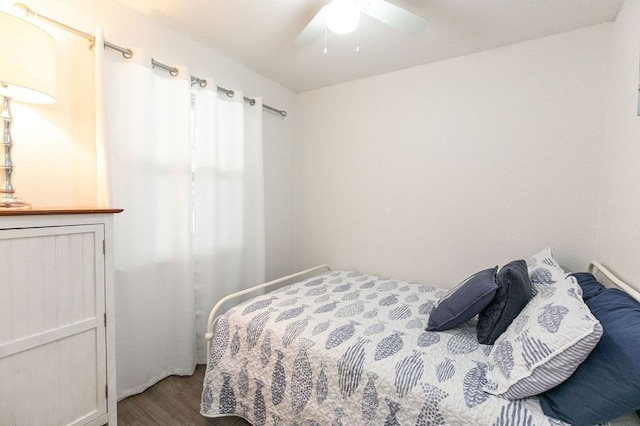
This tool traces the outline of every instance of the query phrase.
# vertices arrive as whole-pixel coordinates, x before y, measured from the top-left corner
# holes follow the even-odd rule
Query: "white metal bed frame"
[[[261,294],[265,291],[269,291],[286,285],[289,281],[296,282],[302,279],[316,275],[322,272],[327,272],[332,270],[328,265],[324,264],[302,271],[274,280],[234,293],[228,295],[221,299],[211,310],[208,318],[207,329],[205,336],[207,346],[207,365],[211,348],[211,342],[213,337],[215,326],[219,318],[218,311],[224,305],[233,300],[245,297],[253,294],[257,295]]]
[[[600,274],[608,280],[611,285],[607,287],[612,287],[617,288],[623,291],[628,294],[640,303],[640,290],[635,288],[628,284],[623,281],[607,268],[600,263],[596,261],[590,261],[588,268],[588,272],[592,273],[597,278],[598,274]],[[602,283],[607,286],[607,282]]]
[[[222,306],[233,300],[253,295],[263,294],[264,291],[270,290],[284,286],[289,282],[294,282],[325,272],[332,271],[328,265],[324,264],[274,280],[228,295],[221,299],[212,309],[209,315],[207,325],[207,331],[205,336],[207,347],[207,363],[208,365],[212,339],[214,334],[215,326],[219,318],[218,312]],[[628,294],[632,297],[640,302],[640,290],[636,289],[619,278],[605,266],[596,261],[591,261],[588,266],[588,271],[597,277],[599,274],[605,277],[611,285],[608,287],[616,287]]]

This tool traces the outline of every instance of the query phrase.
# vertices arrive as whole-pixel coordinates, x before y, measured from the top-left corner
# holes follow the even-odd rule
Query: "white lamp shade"
[[[11,97],[14,101],[33,103],[55,103],[56,81],[56,43],[52,36],[37,26],[9,14],[0,13],[0,96]]]

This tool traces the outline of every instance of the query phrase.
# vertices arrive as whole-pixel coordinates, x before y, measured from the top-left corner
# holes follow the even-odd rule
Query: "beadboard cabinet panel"
[[[0,425],[59,425],[116,424],[114,395],[109,398],[107,391],[109,385],[114,389],[115,368],[112,333],[107,333],[107,316],[112,315],[112,305],[106,300],[111,291],[112,272],[107,261],[107,246],[111,239],[111,215],[78,215],[62,216],[54,215],[48,222],[46,217],[30,218],[0,217],[0,378]]]
[[[100,374],[96,364],[97,355],[95,330],[89,330],[62,339],[8,356],[0,359],[0,374],[3,378],[2,393],[0,400],[0,425],[62,425],[73,424],[81,425],[106,414],[105,377]]]

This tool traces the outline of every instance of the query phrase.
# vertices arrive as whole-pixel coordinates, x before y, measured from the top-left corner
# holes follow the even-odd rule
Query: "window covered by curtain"
[[[206,363],[204,334],[208,315],[215,302],[228,294],[264,281],[265,273],[262,126],[261,98],[256,99],[256,104],[252,106],[244,103],[242,92],[236,92],[232,99],[216,91],[216,82],[207,79],[207,87],[193,93],[194,189],[194,286],[196,293],[196,322],[198,333],[198,363]]]
[[[152,70],[150,57],[138,48],[130,60],[96,48],[97,127],[99,200],[104,204],[125,209],[115,220],[116,339],[118,398],[135,394],[170,374],[192,374],[196,362],[205,362],[204,335],[209,309],[226,294],[264,281],[264,221],[262,167],[262,117],[260,105],[245,106],[241,92],[233,98],[218,95],[215,82],[209,79],[206,88],[191,89],[189,70],[181,66],[176,77],[163,70]],[[98,29],[96,45],[101,47],[101,33]]]

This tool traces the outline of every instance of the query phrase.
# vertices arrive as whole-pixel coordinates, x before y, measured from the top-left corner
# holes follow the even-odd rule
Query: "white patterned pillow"
[[[526,260],[528,271],[532,286],[532,293],[536,293],[540,285],[551,284],[563,280],[567,274],[559,264],[552,253],[550,248],[545,248],[530,258]]]
[[[602,334],[602,327],[597,319],[593,316],[581,297],[582,291],[575,278],[570,276],[553,284],[539,285],[538,292],[494,344],[489,355],[491,368],[487,375],[488,382],[483,391],[509,399],[518,399],[538,394],[554,387],[566,380],[586,358],[598,342]]]

